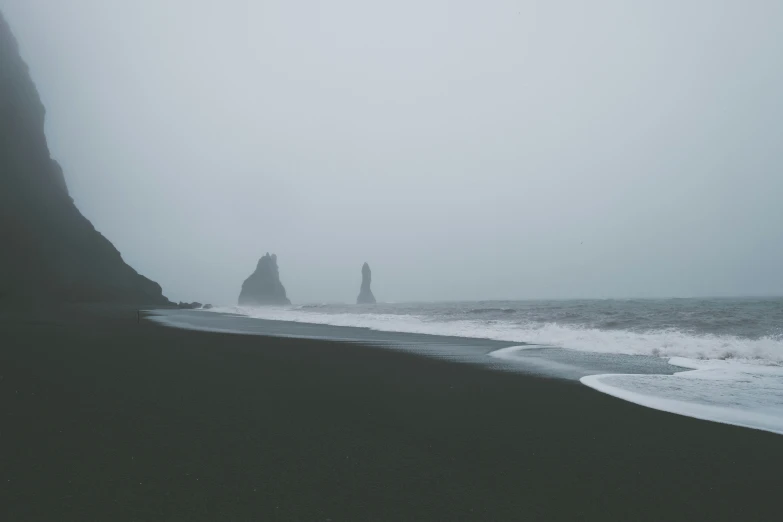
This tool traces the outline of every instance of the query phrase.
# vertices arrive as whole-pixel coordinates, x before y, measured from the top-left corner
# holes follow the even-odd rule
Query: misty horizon
[[[356,0],[294,6],[284,2],[108,1],[0,0],[46,108],[46,133],[53,158],[62,165],[70,193],[80,210],[138,272],[160,283],[171,300],[235,304],[242,284],[265,252],[278,254],[281,280],[294,303],[356,301],[364,261],[372,268],[372,290],[380,302],[518,299],[767,296],[783,294],[783,149],[778,145],[783,134],[783,4],[691,1],[633,5],[611,0],[585,6],[578,2],[406,2],[369,7]]]

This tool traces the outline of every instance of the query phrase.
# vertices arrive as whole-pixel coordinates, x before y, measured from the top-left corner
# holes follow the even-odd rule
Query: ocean
[[[206,311],[183,311],[161,312],[157,319],[171,326],[218,331],[315,337],[372,342],[469,363],[573,379],[602,392],[645,406],[699,418],[765,430],[783,434],[783,298],[714,298],[710,299],[626,299],[538,301],[492,301],[425,303],[390,303],[365,306],[338,304],[309,304],[284,307],[221,307]]]

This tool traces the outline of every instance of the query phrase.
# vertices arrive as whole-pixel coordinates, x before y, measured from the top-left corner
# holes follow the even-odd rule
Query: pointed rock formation
[[[259,260],[255,271],[243,283],[238,302],[239,305],[249,306],[266,305],[284,305],[291,304],[286,295],[285,289],[280,281],[276,255],[267,253]]]
[[[8,24],[0,12],[0,298],[17,299],[22,298],[47,301],[105,301],[141,304],[169,304],[158,284],[140,275],[124,262],[119,252],[78,210],[69,195],[62,169],[51,157],[44,131],[45,110]]]
[[[375,304],[376,301],[371,290],[371,270],[367,262],[365,262],[362,268],[362,281],[359,295],[357,299],[357,304]]]

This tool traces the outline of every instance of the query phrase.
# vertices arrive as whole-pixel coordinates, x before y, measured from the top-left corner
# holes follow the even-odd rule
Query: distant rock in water
[[[249,306],[264,305],[286,305],[291,303],[286,295],[286,291],[281,282],[279,276],[279,272],[276,255],[267,253],[259,260],[255,271],[243,283],[238,302],[239,305]]]
[[[195,302],[189,303],[183,302],[179,302],[177,305],[178,308],[183,309],[200,309],[204,307],[205,306],[201,304],[203,303]]]
[[[367,262],[365,262],[362,268],[362,280],[360,292],[357,300],[357,304],[375,304],[376,302],[375,298],[371,290],[371,270]]]
[[[29,299],[50,302],[119,302],[150,305],[170,305],[158,284],[139,274],[124,262],[119,252],[79,211],[69,195],[62,168],[51,156],[44,131],[45,110],[9,25],[0,12],[0,299]]]

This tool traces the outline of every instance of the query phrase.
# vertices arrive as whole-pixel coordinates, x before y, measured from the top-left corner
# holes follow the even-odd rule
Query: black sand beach
[[[0,317],[0,521],[30,521],[483,520],[780,520],[779,492],[783,489],[783,436],[656,412],[609,397],[576,383],[500,372],[357,344],[184,331],[163,327],[143,319],[137,324],[135,309],[80,307],[34,314],[4,312]]]

